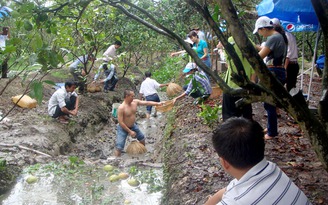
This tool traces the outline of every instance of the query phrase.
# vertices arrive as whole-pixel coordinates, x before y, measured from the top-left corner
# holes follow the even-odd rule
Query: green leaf
[[[32,40],[31,46],[34,52],[37,52],[38,49],[42,48],[43,44],[43,42],[40,36],[38,35],[36,35]]]
[[[32,81],[31,88],[31,94],[30,92],[31,97],[37,100],[38,104],[41,104],[43,97],[43,87],[42,82],[40,82],[34,81],[33,83]]]
[[[51,85],[55,85],[57,84],[53,81],[49,80],[45,80],[41,82]]]
[[[29,20],[25,20],[24,23],[24,29],[28,31],[31,31],[33,28],[33,26]]]

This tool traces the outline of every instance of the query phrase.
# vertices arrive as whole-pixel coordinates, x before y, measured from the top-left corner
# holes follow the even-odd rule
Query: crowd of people
[[[221,165],[227,173],[234,177],[227,187],[221,189],[207,200],[206,205],[217,204],[265,204],[269,201],[275,204],[310,204],[306,196],[279,168],[276,164],[266,160],[264,153],[264,141],[278,136],[277,121],[277,108],[273,105],[264,102],[264,107],[267,113],[267,128],[263,130],[261,126],[252,119],[252,104],[237,108],[236,103],[241,98],[224,92],[222,104],[222,122],[213,133],[212,140],[214,148],[218,155]],[[276,77],[281,84],[287,84],[287,90],[289,91],[296,86],[296,78],[299,71],[296,40],[292,34],[283,31],[278,19],[272,19],[264,16],[257,19],[253,33],[264,37],[266,41],[259,46],[253,45],[258,49],[258,53],[268,68]],[[145,137],[136,123],[137,106],[147,106],[146,117],[150,118],[153,106],[159,106],[163,104],[160,100],[157,90],[161,87],[168,86],[168,83],[162,84],[151,78],[151,71],[145,71],[145,80],[140,84],[139,99],[135,99],[135,93],[129,89],[124,91],[124,100],[118,108],[118,120],[116,141],[114,155],[119,157],[124,149],[127,137],[132,136],[145,146]],[[48,109],[49,115],[63,123],[67,125],[70,115],[78,115],[79,99],[75,90],[78,86],[83,94],[85,82],[85,67],[87,63],[96,59],[93,55],[85,55],[77,58],[69,67],[74,81],[65,83],[65,86],[57,90],[50,98]],[[182,72],[190,81],[183,86],[184,92],[173,99],[174,103],[186,96],[194,97],[198,103],[206,101],[212,93],[210,78],[190,59]],[[104,92],[114,91],[118,79],[113,61],[116,57],[116,50],[122,45],[120,41],[117,41],[105,51],[103,61],[93,79],[93,83],[104,83]],[[188,34],[186,40],[195,51],[199,57],[207,67],[211,69],[211,63],[208,46],[204,36],[199,27],[195,27]],[[225,78],[227,85],[236,89],[240,87],[231,80],[232,73],[237,73],[236,67],[231,59],[224,51],[224,47],[219,41],[217,48],[223,52],[222,57],[226,60],[228,67]],[[243,65],[247,77],[254,83],[258,82],[254,71],[234,41],[233,37],[229,37],[228,41],[234,48]],[[170,54],[173,56],[184,53],[186,51],[179,51]],[[98,81],[103,74],[104,78]]]
[[[297,61],[297,47],[295,37],[290,33],[284,31],[280,24],[279,20],[275,18],[273,19],[264,16],[257,19],[253,33],[257,33],[267,39],[260,46],[254,45],[258,50],[258,54],[264,61],[270,71],[274,74],[281,84],[286,85],[288,91],[296,86],[296,80],[299,69]],[[190,96],[196,99],[195,102],[202,102],[208,98],[212,92],[211,82],[208,76],[191,59],[185,67],[182,72],[186,76],[191,76],[188,84],[183,86],[184,92],[173,99],[173,103],[186,96]],[[117,41],[107,49],[103,55],[103,63],[100,65],[92,83],[104,83],[103,92],[114,91],[118,79],[114,61],[117,57],[116,50],[120,48],[122,43]],[[237,96],[233,96],[228,93],[224,93],[222,103],[222,120],[225,121],[232,117],[243,117],[252,120],[252,104],[236,107],[236,102],[241,98]],[[186,40],[195,51],[199,57],[208,68],[211,68],[211,62],[209,52],[209,48],[202,31],[197,26],[193,26],[187,36]],[[91,53],[77,58],[69,67],[70,72],[79,89],[79,93],[83,93],[85,89],[85,84],[86,66],[88,62],[94,62],[95,58]],[[147,71],[145,74],[145,79],[141,85],[139,95],[139,100],[145,99],[147,101],[161,102],[156,90],[162,87],[169,84],[161,84],[151,78],[151,72]],[[277,108],[273,105],[264,102],[264,107],[267,113],[267,123],[265,139],[271,139],[278,136]],[[232,44],[242,62],[247,77],[256,84],[258,80],[252,68],[234,41],[233,37],[229,37],[228,42]],[[231,75],[237,72],[235,65],[228,55],[225,52],[224,57],[228,67],[225,78],[225,82],[232,88],[240,88],[231,79]],[[152,111],[152,106],[148,104],[146,116],[149,119]],[[224,53],[224,48],[219,41],[217,48]],[[180,52],[171,53],[171,57],[185,52],[179,51]],[[65,122],[61,117],[59,122]],[[58,103],[58,105],[63,105],[63,103]],[[154,116],[157,115],[155,110]],[[52,116],[55,113],[51,112]]]

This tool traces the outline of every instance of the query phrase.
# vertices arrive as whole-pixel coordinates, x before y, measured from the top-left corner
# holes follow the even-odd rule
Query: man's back
[[[145,79],[142,83],[140,87],[140,93],[144,95],[145,96],[146,96],[157,93],[157,90],[160,86],[160,84],[155,80],[148,77],[148,78]]]
[[[235,179],[228,184],[226,191],[223,196],[222,201],[218,204],[233,204],[248,205],[252,204],[263,205],[271,204],[284,205],[295,204],[299,205],[306,204],[310,204],[307,198],[304,194],[289,178],[277,165],[264,159],[253,167],[244,175],[239,180]]]

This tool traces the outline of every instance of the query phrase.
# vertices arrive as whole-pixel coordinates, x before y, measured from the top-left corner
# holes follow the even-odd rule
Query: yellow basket
[[[212,93],[209,98],[212,99],[214,99],[220,97],[222,93],[222,89],[218,86],[214,86],[216,87],[212,87]]]
[[[155,107],[158,112],[165,112],[170,111],[173,107],[174,105],[173,100],[169,100],[169,101],[164,102],[164,104],[159,106],[155,106]]]

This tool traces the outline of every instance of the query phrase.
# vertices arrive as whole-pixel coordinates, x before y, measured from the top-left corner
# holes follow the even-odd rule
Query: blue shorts
[[[125,145],[127,136],[128,136],[128,132],[126,132],[118,123],[117,128],[117,133],[116,144],[116,148],[121,151],[123,150]],[[136,132],[136,138],[138,141],[142,141],[145,140],[144,134],[141,132],[136,124],[134,124],[130,129],[135,132]]]

